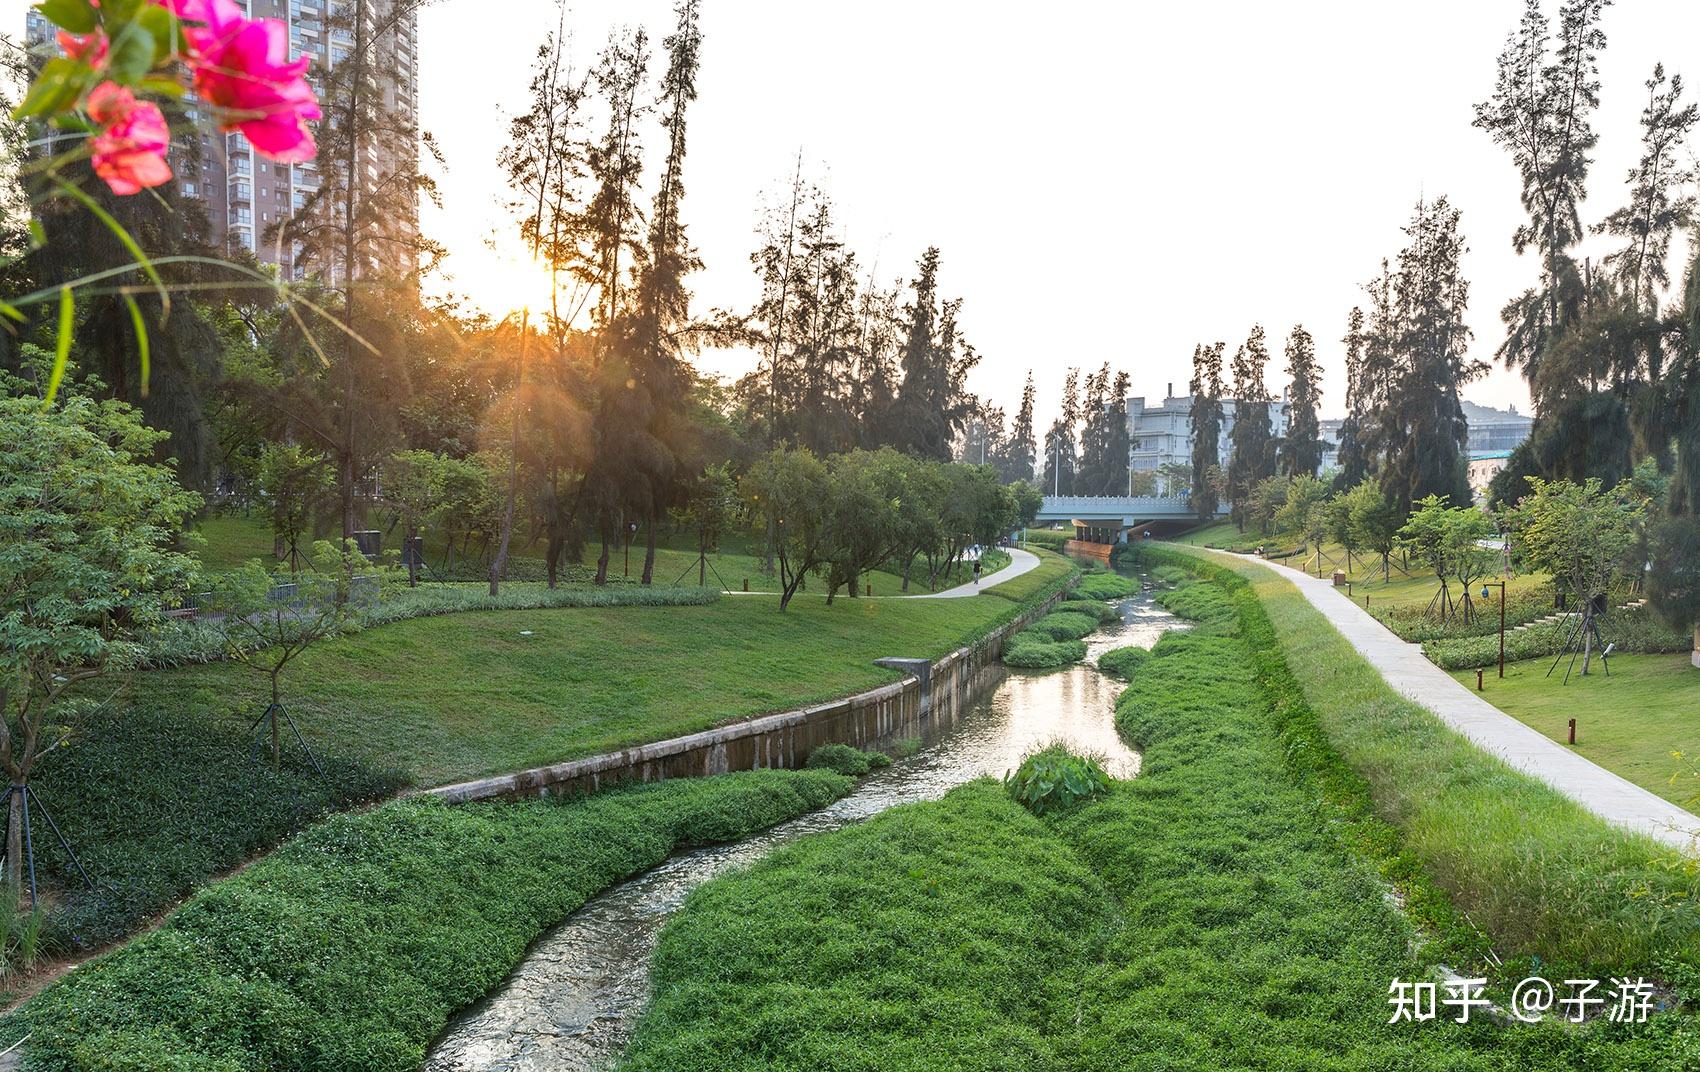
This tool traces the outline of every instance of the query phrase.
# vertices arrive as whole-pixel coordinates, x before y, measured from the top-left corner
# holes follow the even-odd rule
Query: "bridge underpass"
[[[1115,545],[1148,532],[1157,535],[1175,534],[1199,525],[1198,517],[1185,498],[1117,496],[1046,496],[1035,520],[1036,524],[1051,525],[1059,523],[1073,527],[1075,534],[1070,543],[1072,549],[1107,557]],[[1217,518],[1227,518],[1229,509],[1225,505],[1218,507]]]

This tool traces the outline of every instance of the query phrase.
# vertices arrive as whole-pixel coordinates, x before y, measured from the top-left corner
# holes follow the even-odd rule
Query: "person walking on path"
[[[981,578],[983,558],[976,558],[973,565],[974,582],[977,590]]]

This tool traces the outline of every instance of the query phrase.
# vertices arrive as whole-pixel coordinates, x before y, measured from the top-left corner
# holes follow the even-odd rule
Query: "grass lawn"
[[[1240,531],[1231,521],[1221,521],[1202,526],[1183,535],[1172,538],[1171,542],[1194,546],[1225,549],[1256,542],[1256,537]]]
[[[1700,792],[1692,777],[1672,784],[1672,776],[1685,767],[1670,755],[1673,750],[1700,757],[1700,670],[1693,667],[1688,654],[1621,654],[1611,658],[1609,679],[1596,663],[1590,676],[1581,677],[1579,659],[1567,685],[1563,680],[1568,659],[1547,677],[1552,658],[1508,663],[1503,682],[1489,668],[1483,698],[1556,742],[1568,743],[1568,719],[1578,720],[1577,753],[1668,800],[1693,809],[1690,799]],[[1476,674],[1467,670],[1453,675],[1473,689]]]
[[[441,784],[601,752],[837,697],[897,678],[872,662],[882,656],[938,657],[1019,612],[1019,603],[1070,571],[1069,562],[1048,555],[1044,567],[975,597],[950,600],[839,599],[830,608],[818,592],[801,595],[783,615],[770,595],[728,596],[708,606],[547,609],[463,613],[394,623],[317,646],[293,663],[285,678],[285,701],[311,742],[336,754],[405,772],[422,785]],[[127,682],[132,704],[232,726],[261,708],[263,677],[237,664],[220,663],[135,674]]]

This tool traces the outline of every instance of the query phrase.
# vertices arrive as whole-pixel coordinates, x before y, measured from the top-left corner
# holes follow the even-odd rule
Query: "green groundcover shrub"
[[[1112,603],[1090,600],[1073,599],[1060,602],[1054,606],[1053,610],[1060,613],[1070,613],[1081,614],[1094,618],[1101,624],[1116,620],[1120,617],[1120,612]]]
[[[1024,535],[1024,539],[1027,544],[1042,547],[1055,552],[1061,552],[1068,540],[1072,538],[1072,532],[1046,529],[1026,529]]]
[[[1087,651],[1085,642],[1081,640],[1051,641],[1047,635],[1024,631],[1015,635],[1006,646],[1003,659],[1006,666],[1025,669],[1045,669],[1059,667],[1076,663],[1084,659]]]
[[[1687,651],[1693,648],[1692,632],[1672,629],[1662,624],[1642,606],[1612,611],[1599,619],[1601,640],[1619,653],[1662,653]],[[1471,669],[1495,664],[1499,656],[1499,637],[1496,617],[1494,632],[1485,635],[1432,640],[1423,645],[1424,654],[1442,668],[1450,670]],[[1564,650],[1576,627],[1576,616],[1505,633],[1506,658],[1511,661],[1556,656]]]
[[[1183,569],[1177,566],[1157,566],[1151,570],[1152,577],[1160,583],[1172,586],[1176,586],[1190,581],[1190,575]]]
[[[330,812],[390,795],[408,782],[401,771],[375,769],[332,752],[321,752],[322,777],[292,748],[278,771],[253,754],[244,719],[214,720],[145,702],[86,721],[66,747],[47,757],[32,782],[97,885],[87,890],[38,816],[35,845],[41,877],[52,897],[45,938],[50,948],[83,950],[101,946],[131,931],[211,877],[274,845],[290,834]]]
[[[1075,640],[1083,638],[1096,630],[1101,623],[1096,617],[1072,612],[1053,612],[1043,616],[1024,631],[1056,640]]]
[[[1020,576],[985,589],[983,593],[1024,605],[1041,602],[1066,590],[1079,571],[1079,566],[1068,558],[1041,550],[1033,552],[1042,560],[1040,566]]]
[[[808,756],[805,765],[806,769],[822,769],[834,771],[840,774],[858,777],[866,775],[875,769],[883,768],[890,765],[892,759],[881,752],[863,751],[847,744],[830,743],[816,748]]]
[[[431,799],[407,799],[358,814],[339,814],[311,828],[244,872],[199,893],[157,929],[68,976],[7,1017],[0,1029],[8,1043],[25,1035],[29,1068],[56,1072],[128,1069],[252,1072],[259,1070],[417,1072],[428,1045],[454,1012],[498,984],[536,937],[606,886],[661,861],[679,846],[732,840],[837,799],[854,783],[833,772],[769,770],[614,789],[583,799],[448,806]]]
[[[1233,601],[1220,587],[1210,584],[1188,583],[1161,593],[1157,597],[1158,602],[1177,616],[1197,623],[1199,628],[1209,632],[1233,634],[1239,631],[1240,623]]]
[[[1439,639],[1460,638],[1492,634],[1497,637],[1500,621],[1497,588],[1490,589],[1490,598],[1483,599],[1477,586],[1471,593],[1474,615],[1467,624],[1459,614],[1444,622],[1436,618],[1425,603],[1371,604],[1371,614],[1404,640],[1419,643]],[[1553,584],[1547,582],[1531,588],[1512,591],[1506,599],[1506,626],[1510,628],[1537,620],[1555,612]],[[1463,592],[1455,582],[1451,587],[1454,600],[1460,600]],[[1629,600],[1626,594],[1612,597],[1614,606]]]
[[[1117,599],[1128,597],[1136,591],[1136,584],[1132,579],[1115,573],[1102,572],[1087,574],[1081,578],[1074,591],[1076,597],[1098,601]]]
[[[1074,754],[1062,745],[1053,745],[1027,757],[1017,769],[1006,774],[1003,785],[1010,796],[1036,815],[1053,815],[1069,810],[1107,790],[1111,783],[1110,777],[1096,758]]]
[[[1097,660],[1097,666],[1099,670],[1112,677],[1125,681],[1131,680],[1137,670],[1151,655],[1150,650],[1136,646],[1129,646],[1111,650],[1100,655]]]
[[[1587,1026],[1502,1024],[1478,1014],[1471,1023],[1389,1024],[1389,981],[1427,978],[1437,962],[1487,971],[1497,1001],[1529,967],[1562,980],[1567,963],[1488,962],[1489,949],[1370,808],[1366,783],[1346,768],[1289,668],[1270,621],[1245,583],[1226,573],[1213,613],[1239,618],[1238,629],[1206,617],[1196,629],[1166,635],[1117,704],[1117,728],[1144,751],[1141,774],[1062,814],[1034,817],[986,780],[831,834],[801,840],[754,867],[700,887],[664,930],[654,960],[652,1000],[623,1065],[630,1072],[744,1069],[1034,1069],[1097,1072],[1147,1067],[1189,1071],[1402,1069],[1411,1072],[1692,1068],[1700,1052],[1693,1016],[1672,1010],[1641,1026],[1599,1019]],[[1399,886],[1404,911],[1385,894],[1388,880]],[[1679,1002],[1697,980],[1675,978]]]

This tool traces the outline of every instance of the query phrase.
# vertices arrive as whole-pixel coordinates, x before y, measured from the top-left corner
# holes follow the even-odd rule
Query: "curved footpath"
[[[1010,547],[1003,549],[1012,557],[1010,565],[975,582],[970,582],[942,591],[909,595],[887,596],[860,596],[864,599],[931,599],[971,597],[995,586],[1014,579],[1036,569],[1041,563],[1039,557],[1023,549]],[[721,594],[734,596],[749,595],[771,595],[775,593],[734,590],[727,589]]]
[[[976,582],[970,582],[941,592],[904,596],[898,598],[923,599],[972,597],[985,590],[1016,578],[1037,568],[1041,562],[1038,556],[1018,547],[1003,548],[1011,557],[1010,565]]]
[[[1272,569],[1290,581],[1400,694],[1425,708],[1479,748],[1556,789],[1605,820],[1691,853],[1700,852],[1700,818],[1582,757],[1488,703],[1426,658],[1419,645],[1403,641],[1326,580],[1252,555],[1234,555]]]

